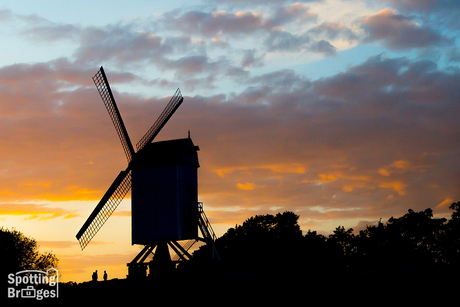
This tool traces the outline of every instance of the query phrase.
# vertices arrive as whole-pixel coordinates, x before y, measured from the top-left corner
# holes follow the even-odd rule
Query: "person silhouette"
[[[103,277],[104,281],[107,281],[108,276],[105,270],[104,273]]]
[[[97,269],[94,273],[93,271],[92,278],[92,280],[95,281],[99,280],[98,279]]]

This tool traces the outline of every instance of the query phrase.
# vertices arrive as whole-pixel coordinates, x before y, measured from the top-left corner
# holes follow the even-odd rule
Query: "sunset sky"
[[[410,208],[416,211],[432,208],[436,216],[450,216],[449,204],[460,199],[460,43],[456,39],[460,31],[460,1],[438,0],[307,0],[303,1],[243,0],[161,1],[136,0],[124,1],[1,1],[0,3],[0,226],[16,229],[39,241],[41,252],[51,251],[59,257],[61,281],[89,281],[92,272],[108,270],[109,278],[124,278],[127,273],[126,265],[141,249],[131,245],[130,196],[125,200],[84,251],[80,250],[75,235],[119,172],[126,168],[126,159],[119,139],[91,78],[103,65],[131,139],[134,145],[154,122],[179,86],[184,96],[184,102],[154,141],[185,138],[189,129],[193,142],[200,147],[199,198],[218,236],[253,215],[292,211],[300,216],[299,223],[304,233],[311,229],[327,235],[340,225],[358,230],[382,220],[403,215]]]

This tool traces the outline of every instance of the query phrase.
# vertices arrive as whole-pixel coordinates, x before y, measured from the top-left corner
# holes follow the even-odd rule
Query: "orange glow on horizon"
[[[38,204],[21,204],[15,203],[13,204],[0,204],[0,215],[8,215],[25,216],[25,219],[30,219],[45,220],[52,219],[58,217],[63,217],[64,219],[73,218],[79,215],[73,211],[66,210],[61,208],[51,207],[46,206]]]

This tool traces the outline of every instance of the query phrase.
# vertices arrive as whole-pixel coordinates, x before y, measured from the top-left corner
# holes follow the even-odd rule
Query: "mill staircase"
[[[198,221],[198,225],[201,232],[203,236],[203,238],[207,245],[211,245],[210,246],[212,250],[212,258],[214,258],[218,260],[220,260],[217,250],[215,245],[217,238],[209,221],[203,209],[203,205],[202,201],[197,203],[198,207],[198,214],[199,212]]]

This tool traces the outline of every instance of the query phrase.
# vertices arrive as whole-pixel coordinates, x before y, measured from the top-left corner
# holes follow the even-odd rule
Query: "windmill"
[[[202,203],[198,202],[197,184],[197,170],[199,165],[197,152],[200,148],[194,145],[188,133],[188,138],[151,143],[184,100],[180,88],[176,90],[166,107],[151,127],[136,145],[136,151],[133,147],[117,106],[103,67],[92,78],[119,136],[128,162],[127,168],[119,173],[76,236],[83,251],[118,206],[128,192],[132,188],[132,243],[143,246],[141,251],[128,266],[128,277],[145,276],[148,265],[151,273],[155,270],[166,266],[170,267],[178,262],[191,259],[189,249],[196,241],[203,241],[211,246],[212,256],[219,259],[214,244],[216,237],[204,212]],[[175,258],[171,259],[169,249],[176,253]],[[186,241],[182,245],[177,241]],[[200,229],[202,237],[197,234]]]

